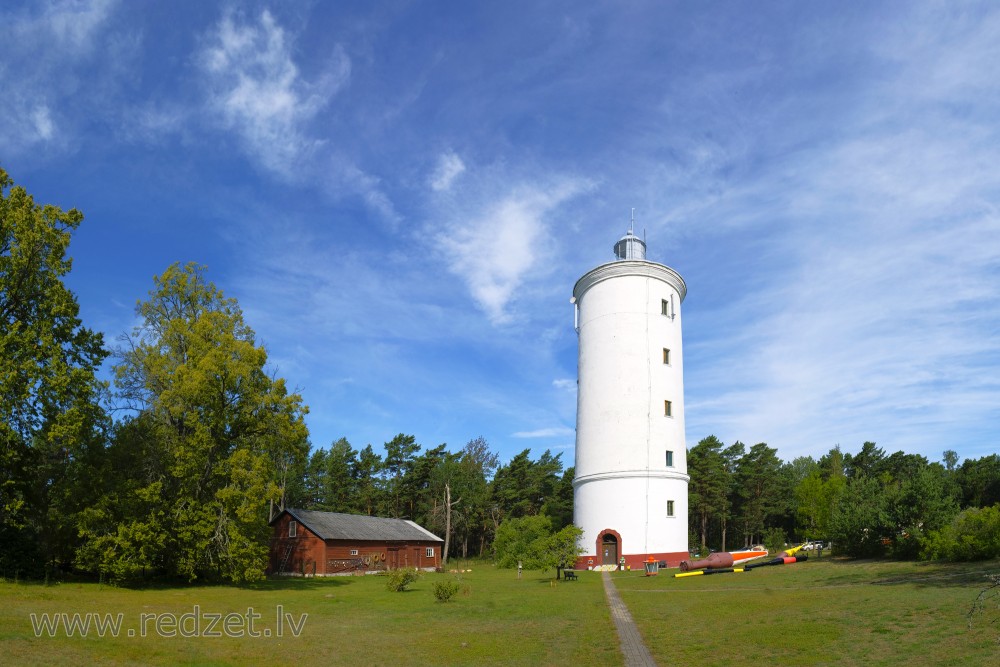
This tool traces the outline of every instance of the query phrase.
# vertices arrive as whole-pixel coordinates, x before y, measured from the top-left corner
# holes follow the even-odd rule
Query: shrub
[[[460,584],[454,580],[440,580],[433,583],[433,592],[436,599],[440,602],[449,602],[460,590]]]
[[[418,571],[414,569],[404,568],[388,571],[386,586],[389,591],[396,592],[400,592],[405,591],[407,587],[418,579],[420,575]]]
[[[762,536],[764,545],[769,552],[773,554],[777,554],[784,550],[787,542],[787,538],[784,529],[780,528],[769,528],[764,531]]]
[[[1000,556],[1000,504],[984,508],[972,508],[962,511],[951,524],[931,533],[926,541],[921,555],[926,559],[945,559],[953,561],[969,561],[988,560]]]

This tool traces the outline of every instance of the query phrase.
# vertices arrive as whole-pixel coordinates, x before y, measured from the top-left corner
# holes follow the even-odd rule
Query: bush
[[[436,599],[440,602],[449,602],[460,590],[460,584],[454,580],[448,580],[440,581],[440,580],[433,583],[433,592]]]
[[[389,591],[396,592],[400,592],[405,591],[407,587],[418,579],[420,574],[417,570],[403,568],[394,570],[388,571],[386,586]]]
[[[947,526],[938,531],[932,531],[926,540],[921,554],[924,559],[945,559],[953,561],[971,561],[988,560],[1000,556],[1000,504],[980,509],[972,508],[963,511]]]
[[[763,533],[763,542],[765,547],[770,553],[775,554],[779,553],[784,550],[787,542],[787,538],[784,529],[780,528],[768,528]]]

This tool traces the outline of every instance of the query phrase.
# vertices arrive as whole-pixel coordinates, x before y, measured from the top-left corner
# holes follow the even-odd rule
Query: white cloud
[[[66,119],[60,117],[59,110],[65,99],[73,97],[71,120],[77,120],[87,106],[87,96],[79,91],[81,80],[99,68],[93,67],[92,60],[101,55],[100,43],[107,40],[106,28],[117,4],[116,0],[59,1],[34,4],[30,9],[0,13],[0,24],[4,25],[4,37],[0,41],[0,115],[6,120],[0,130],[0,141],[9,152],[29,151],[40,143],[63,148],[71,142],[63,127]],[[98,83],[91,78],[89,87],[97,87]]]
[[[544,185],[526,186],[514,189],[498,199],[485,202],[478,213],[467,218],[459,216],[446,231],[437,235],[437,241],[446,251],[450,270],[465,282],[474,299],[495,325],[511,321],[509,307],[522,283],[547,255],[549,230],[548,215],[561,204],[582,191],[586,184],[581,180],[567,179],[548,186]]]
[[[219,114],[224,124],[239,135],[246,151],[267,168],[287,176],[293,176],[298,163],[321,143],[308,137],[305,126],[331,99],[350,75],[350,60],[338,46],[334,49],[326,70],[316,84],[305,81],[293,59],[291,41],[269,12],[264,10],[256,24],[239,24],[232,14],[227,14],[215,28],[210,44],[200,56],[210,92],[209,106]]]
[[[689,432],[696,439],[711,433],[750,443],[765,441],[780,448],[782,457],[821,452],[838,443],[851,452],[869,439],[891,450],[917,451],[931,458],[948,448],[962,450],[962,425],[982,423],[993,410],[1000,383],[982,367],[1000,356],[997,273],[1000,262],[1000,219],[995,202],[1000,182],[994,167],[1000,157],[1000,139],[994,122],[1000,95],[971,85],[964,96],[953,96],[966,68],[957,66],[954,77],[925,78],[924,61],[938,57],[919,48],[906,59],[898,42],[893,51],[900,58],[854,100],[855,112],[828,141],[801,140],[810,147],[793,156],[778,171],[748,182],[742,193],[742,208],[759,210],[763,200],[774,212],[774,219],[756,221],[757,252],[770,259],[754,266],[755,291],[735,291],[718,329],[739,332],[728,339],[696,339],[687,348],[699,361],[697,372],[688,374],[695,398],[688,404]],[[961,44],[937,44],[951,63],[978,63],[995,48],[976,36]]]
[[[94,0],[90,2],[75,0],[64,0],[51,3],[44,15],[50,25],[56,37],[68,41],[79,49],[90,50],[95,47],[95,35],[108,18],[113,8],[118,4],[117,0]]]
[[[516,438],[547,438],[569,436],[575,434],[575,430],[567,427],[551,427],[529,431],[514,432],[512,436]]]
[[[12,33],[23,38],[44,38],[44,44],[54,46],[55,52],[72,52],[77,54],[94,50],[100,32],[117,4],[117,0],[55,0],[51,2],[41,3],[42,11],[38,16],[25,18],[15,21],[12,26]]]
[[[54,130],[54,126],[47,106],[43,105],[36,107],[32,115],[32,119],[37,136],[44,140],[48,140],[53,136]]]
[[[576,392],[577,388],[577,381],[573,379],[555,379],[552,383],[555,388],[565,391]]]
[[[466,167],[460,157],[453,152],[449,152],[440,156],[437,167],[432,176],[430,182],[432,189],[436,191],[447,191],[455,178],[465,171]]]

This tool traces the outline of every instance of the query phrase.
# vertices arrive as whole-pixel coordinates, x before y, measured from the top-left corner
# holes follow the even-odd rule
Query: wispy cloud
[[[575,430],[567,427],[551,427],[529,431],[523,431],[512,433],[513,437],[518,438],[546,438],[570,436],[575,435]]]
[[[550,240],[549,216],[562,204],[584,190],[589,185],[581,179],[567,178],[540,185],[526,185],[514,188],[494,199],[482,201],[470,215],[458,215],[447,223],[445,231],[437,233],[436,240],[444,250],[449,269],[464,281],[473,298],[493,323],[498,325],[510,322],[512,318],[510,307],[523,281],[538,268],[539,262],[547,257],[545,250]]]
[[[945,449],[962,449],[962,425],[1000,416],[991,398],[1000,394],[1000,382],[981,368],[1000,361],[1000,291],[1000,244],[999,177],[992,167],[1000,158],[1000,138],[993,120],[1000,109],[1000,92],[986,87],[977,73],[994,59],[999,23],[952,16],[935,18],[950,27],[927,32],[914,25],[879,43],[878,80],[855,91],[854,111],[830,140],[802,139],[810,147],[747,183],[737,203],[751,210],[768,200],[775,215],[754,225],[759,245],[774,261],[754,265],[754,291],[736,293],[715,324],[738,334],[700,339],[685,331],[696,372],[690,382],[689,431],[697,439],[713,432],[750,443],[764,440],[779,447],[784,458],[843,445],[849,452],[869,438],[892,450],[921,451],[933,458]],[[821,133],[825,125],[799,124],[797,129]],[[956,75],[926,76],[940,67]]]
[[[341,48],[333,47],[326,69],[315,82],[305,81],[292,57],[293,47],[292,40],[266,9],[255,23],[243,23],[232,13],[226,14],[214,29],[200,59],[209,91],[209,105],[219,116],[224,124],[239,135],[247,152],[267,168],[286,176],[294,174],[297,163],[323,142],[309,137],[305,125],[326,106],[350,76],[350,61]]]
[[[459,156],[453,152],[447,152],[439,157],[438,164],[431,177],[430,184],[433,190],[438,191],[445,191],[449,189],[454,179],[460,175],[465,169],[465,165]]]
[[[96,48],[98,35],[114,9],[119,4],[118,0],[53,0],[49,2],[38,3],[35,8],[42,10],[34,15],[23,15],[15,19],[11,26],[11,31],[18,39],[47,37],[47,44],[54,46],[56,53],[69,52],[77,54],[89,52]]]
[[[86,94],[81,92],[77,71],[90,69],[89,61],[97,55],[110,18],[118,4],[117,0],[68,1],[60,0],[35,4],[29,9],[0,11],[0,21],[5,27],[5,38],[0,41],[0,88],[4,91],[0,98],[0,114],[4,119],[0,132],[0,141],[9,151],[20,152],[37,145],[51,145],[58,139],[60,149],[72,143],[72,137],[65,136],[65,117],[80,122],[76,117],[87,107]],[[73,96],[72,113],[65,109],[65,100]],[[89,86],[97,87],[98,82],[90,81]]]
[[[575,392],[577,391],[577,384],[576,380],[572,379],[557,379],[552,381],[552,385],[559,390]]]

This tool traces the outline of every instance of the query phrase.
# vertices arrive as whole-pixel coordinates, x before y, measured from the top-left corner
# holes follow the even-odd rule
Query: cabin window
[[[668,417],[672,417],[672,403],[668,400],[664,400],[664,415]]]
[[[292,538],[296,537],[297,526],[297,522],[293,520],[289,522],[288,527],[288,537]]]
[[[674,467],[673,456],[673,451],[667,449],[666,454],[666,467]]]
[[[425,557],[429,558],[433,558],[434,556],[434,548],[432,547],[426,547],[425,550]]]
[[[667,517],[674,517],[674,501],[672,500],[668,500],[667,503]]]
[[[356,549],[351,549],[350,551],[350,555],[352,556],[356,556],[359,555],[359,551]]]

